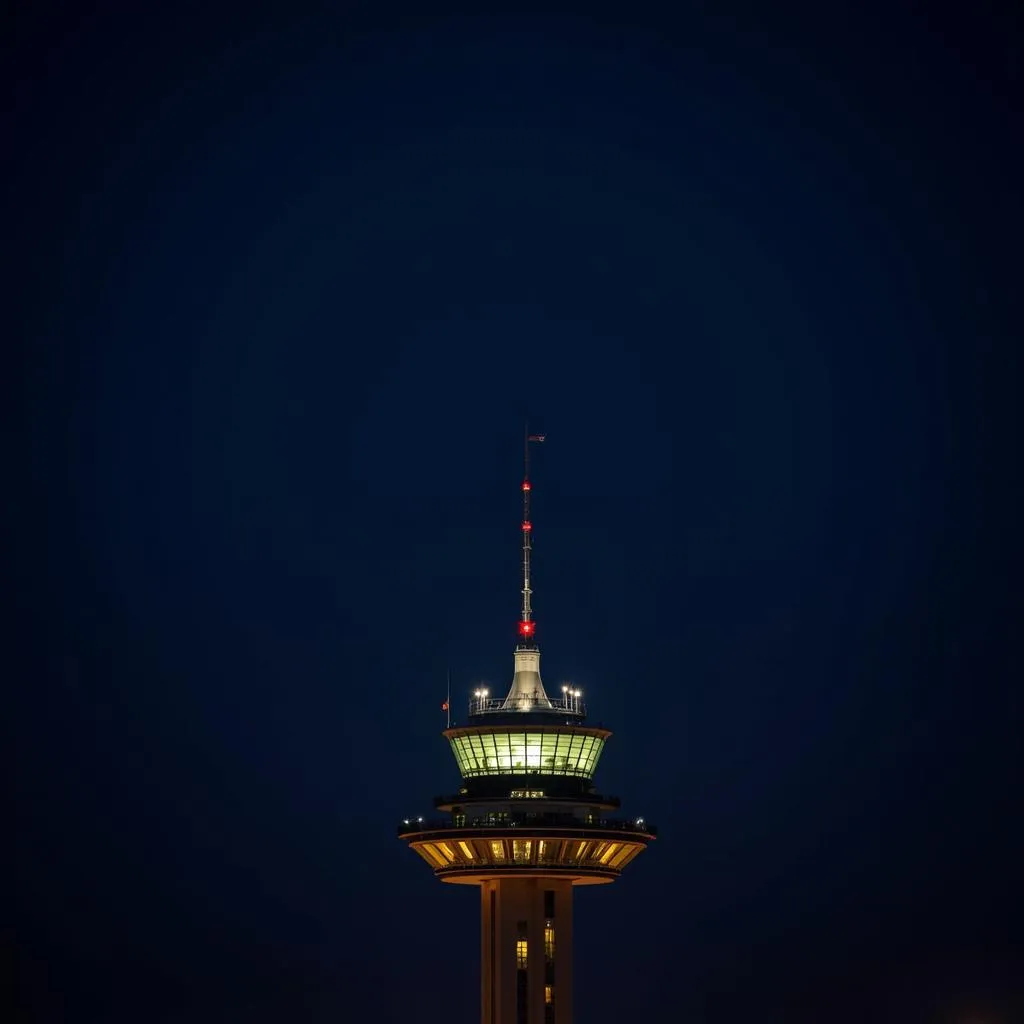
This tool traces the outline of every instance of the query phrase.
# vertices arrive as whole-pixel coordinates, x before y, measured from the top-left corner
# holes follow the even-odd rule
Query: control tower
[[[641,818],[618,818],[619,798],[598,793],[592,781],[610,730],[588,725],[581,691],[565,685],[552,698],[542,683],[532,602],[529,446],[543,441],[544,435],[527,435],[524,460],[522,535],[522,601],[511,685],[505,697],[494,697],[484,688],[473,692],[466,724],[444,730],[464,783],[457,794],[435,799],[435,810],[447,816],[440,820],[408,819],[399,826],[399,836],[429,864],[440,881],[481,888],[481,1024],[572,1024],[573,889],[577,886],[611,883],[655,837],[656,829]]]

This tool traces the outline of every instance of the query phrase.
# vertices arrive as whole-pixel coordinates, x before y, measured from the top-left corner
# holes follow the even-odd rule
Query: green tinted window
[[[604,745],[603,738],[571,731],[556,733],[528,733],[524,731],[497,731],[492,733],[452,737],[450,743],[463,777],[494,774],[547,774],[592,777]]]

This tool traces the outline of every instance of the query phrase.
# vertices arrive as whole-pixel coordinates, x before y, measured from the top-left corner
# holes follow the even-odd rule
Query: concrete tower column
[[[485,1024],[572,1024],[572,882],[565,879],[533,877],[489,879],[481,883],[481,1021]]]
[[[571,882],[560,880],[556,881],[548,880],[546,884],[553,889],[555,914],[553,919],[554,959],[554,1024],[572,1024],[573,1016],[573,886]]]

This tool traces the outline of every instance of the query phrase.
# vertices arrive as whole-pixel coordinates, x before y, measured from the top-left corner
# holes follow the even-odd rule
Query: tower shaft
[[[481,883],[481,1024],[572,1024],[572,882],[567,879],[536,877],[532,878],[493,878]]]

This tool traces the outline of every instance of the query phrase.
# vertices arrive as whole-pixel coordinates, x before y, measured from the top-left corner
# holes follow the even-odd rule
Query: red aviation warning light
[[[522,529],[524,532],[528,532],[532,531],[532,524],[528,521],[524,521],[522,524]]]
[[[532,637],[535,632],[535,623],[532,621],[526,621],[524,620],[519,622],[519,632],[522,637]]]
[[[524,480],[522,485],[522,489],[524,492],[528,492],[532,489],[530,483],[528,480]]]

